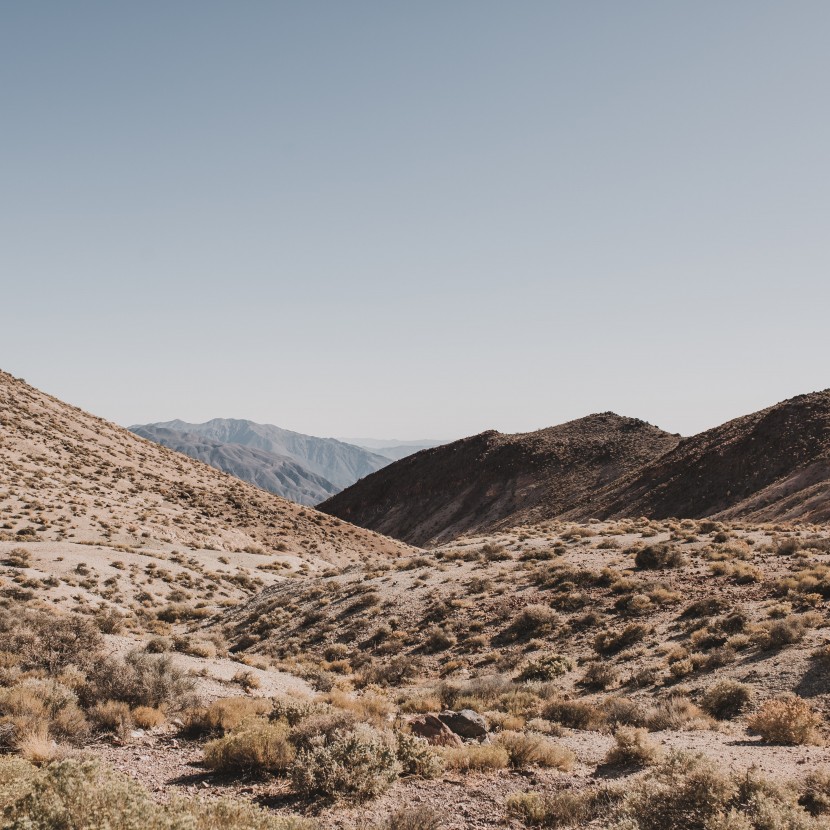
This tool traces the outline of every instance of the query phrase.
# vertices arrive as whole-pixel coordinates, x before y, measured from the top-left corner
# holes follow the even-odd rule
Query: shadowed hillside
[[[674,516],[694,518],[712,516],[760,521],[799,520],[822,522],[830,519],[830,390],[796,397],[683,440],[669,453],[648,465],[621,486],[615,485],[599,496],[595,508],[571,511],[570,517],[645,515],[654,518]]]
[[[678,438],[640,420],[602,413],[532,433],[508,435],[490,431],[413,455],[377,472],[320,505],[322,511],[418,545],[450,539],[465,533],[543,520],[574,510],[590,511],[594,493],[674,448]]]

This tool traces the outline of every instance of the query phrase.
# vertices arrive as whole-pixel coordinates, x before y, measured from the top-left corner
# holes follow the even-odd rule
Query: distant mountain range
[[[422,449],[424,445],[404,442],[376,442],[383,445],[376,450],[331,438],[320,438],[290,431],[271,425],[236,419],[214,419],[204,423],[195,424],[178,420],[133,426],[129,429],[137,435],[189,456],[280,496],[305,505],[315,505],[395,460]]]
[[[603,413],[531,433],[506,436],[493,430],[420,453],[387,466],[318,506],[320,510],[362,526],[419,545],[443,542],[466,533],[484,532],[557,518],[578,520],[644,516],[657,519],[673,517],[825,522],[830,520],[830,389],[791,399],[688,438],[670,434],[639,420]]]
[[[392,439],[350,438],[340,438],[341,441],[364,448],[375,454],[383,456],[391,460],[399,460],[422,450],[439,446],[449,442],[442,440],[429,439],[404,441]]]

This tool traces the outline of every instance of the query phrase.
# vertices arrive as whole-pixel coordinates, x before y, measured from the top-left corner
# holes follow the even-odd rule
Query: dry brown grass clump
[[[594,691],[604,691],[617,682],[618,676],[618,672],[614,666],[606,662],[595,661],[588,664],[583,675],[581,682],[588,689]]]
[[[4,563],[12,567],[21,568],[28,568],[31,564],[31,552],[27,549],[22,547],[18,547],[10,550]]]
[[[583,700],[559,698],[550,701],[542,708],[542,717],[548,720],[553,721],[569,728],[592,731],[600,730],[606,725],[607,717],[602,708],[591,702]]]
[[[662,752],[659,746],[650,738],[647,729],[626,726],[622,726],[614,733],[615,744],[608,753],[604,763],[611,764],[645,766],[656,764],[662,756]]]
[[[748,727],[759,734],[763,740],[769,743],[790,745],[813,744],[820,742],[818,730],[822,720],[802,698],[790,693],[767,701],[747,719]]]
[[[803,790],[799,798],[799,804],[805,808],[812,816],[830,815],[830,771],[823,769],[819,769],[810,773],[805,780]]]
[[[98,702],[89,708],[88,713],[91,720],[97,729],[114,734],[122,738],[128,735],[133,726],[132,714],[129,705],[122,701],[107,700]]]
[[[425,806],[417,806],[415,807],[407,807],[397,810],[390,815],[382,826],[382,830],[440,830],[444,825],[441,815],[432,808]]]
[[[462,772],[497,770],[507,768],[510,763],[510,755],[506,748],[499,744],[469,744],[462,747],[450,747],[442,750],[442,756],[447,768]]]
[[[720,720],[732,719],[742,713],[751,702],[753,695],[752,688],[745,684],[729,679],[725,679],[715,683],[707,689],[701,701],[702,708],[710,715]]]
[[[60,742],[81,743],[88,733],[89,725],[83,712],[78,705],[77,696],[68,688],[59,682],[33,679],[27,679],[9,688],[0,690],[0,749],[21,749],[25,743],[32,753],[37,742]]]
[[[142,729],[152,729],[161,725],[166,722],[166,717],[163,711],[158,708],[146,706],[139,706],[132,710],[132,719],[136,726]]]
[[[573,662],[568,658],[559,654],[553,653],[551,654],[544,654],[528,661],[517,676],[517,680],[525,682],[530,681],[548,681],[565,674],[573,669]]]
[[[288,733],[284,727],[264,721],[251,721],[235,732],[207,743],[204,749],[204,763],[208,768],[221,772],[266,772],[279,773],[287,771],[295,756],[295,749],[288,739]]]
[[[597,634],[594,640],[594,648],[597,653],[603,656],[609,656],[617,653],[631,646],[640,641],[645,637],[649,630],[646,626],[639,623],[630,623],[622,629],[604,631]]]
[[[645,569],[665,569],[682,567],[686,561],[685,556],[676,548],[666,543],[645,546],[637,550],[635,557],[635,562],[638,568]]]
[[[240,696],[215,700],[209,706],[191,708],[184,715],[184,731],[196,735],[216,733],[222,734],[237,729],[246,720],[256,718],[270,713],[272,709],[272,703],[266,699],[245,697]]]
[[[504,638],[508,640],[528,638],[532,636],[541,636],[550,632],[557,624],[559,620],[558,614],[549,606],[538,603],[528,605],[518,613],[504,633]]]
[[[506,805],[508,813],[518,818],[530,827],[564,828],[569,827],[584,827],[600,815],[610,817],[614,806],[621,796],[617,791],[609,788],[592,787],[581,791],[563,790],[550,794],[533,793],[515,793],[507,797]]]
[[[687,730],[710,729],[714,724],[713,720],[699,707],[684,695],[672,695],[657,702],[647,713],[645,725],[652,731],[673,730]]]
[[[532,765],[555,768],[568,772],[572,770],[575,760],[574,753],[544,735],[532,732],[504,731],[497,736],[497,743],[508,751],[510,767],[522,768]]]

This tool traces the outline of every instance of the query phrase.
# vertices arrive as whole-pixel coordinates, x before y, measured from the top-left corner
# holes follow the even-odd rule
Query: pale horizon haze
[[[177,0],[131,3],[10,0],[0,5],[0,367],[53,395],[123,425],[179,419],[246,418],[313,435],[451,439],[489,429],[524,432],[608,409],[688,435],[795,395],[830,387],[830,110],[830,4],[823,2],[556,2],[471,0],[407,3]]]

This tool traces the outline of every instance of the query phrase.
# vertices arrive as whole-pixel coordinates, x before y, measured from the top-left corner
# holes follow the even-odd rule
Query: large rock
[[[430,744],[442,746],[461,746],[463,743],[459,737],[445,725],[437,715],[429,713],[411,718],[409,724],[412,734],[426,739]]]
[[[457,712],[449,710],[440,713],[438,717],[452,732],[465,738],[480,738],[487,735],[487,725],[485,719],[475,711],[467,709]]]

